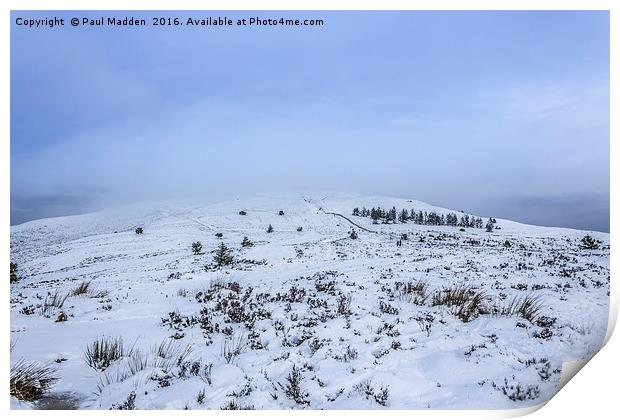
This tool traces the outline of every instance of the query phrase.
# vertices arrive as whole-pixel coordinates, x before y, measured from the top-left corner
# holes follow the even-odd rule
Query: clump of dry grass
[[[10,395],[20,400],[27,401],[36,401],[56,383],[59,379],[56,368],[49,363],[19,361],[10,368]]]
[[[98,384],[96,394],[100,395],[106,386],[111,384],[123,382],[135,375],[149,368],[158,368],[170,373],[175,366],[181,366],[185,361],[192,351],[191,345],[183,345],[172,339],[162,341],[160,344],[154,346],[149,350],[144,351],[132,348],[128,353],[125,359],[126,363],[117,365],[103,372]]]
[[[402,297],[407,297],[411,303],[418,305],[425,305],[428,295],[427,291],[428,289],[428,284],[420,279],[416,281],[410,281],[402,283],[400,282],[396,282],[396,289],[398,290]]]
[[[221,352],[222,357],[226,360],[227,363],[231,363],[234,359],[244,352],[247,346],[247,341],[244,335],[240,334],[239,336],[235,336],[230,339],[225,340],[222,345]]]
[[[459,306],[456,312],[456,316],[463,322],[467,322],[481,314],[488,313],[488,309],[486,304],[488,300],[487,296],[484,292],[480,291],[473,294],[468,301]]]
[[[175,365],[180,365],[192,353],[192,349],[191,345],[183,345],[177,341],[172,339],[168,339],[163,341],[153,349],[153,353],[157,356],[157,360],[154,365],[168,371]]]
[[[529,295],[524,297],[514,296],[506,305],[494,308],[493,313],[505,316],[519,316],[531,322],[538,318],[543,307],[543,303],[540,297],[531,295]]]
[[[88,365],[97,370],[105,370],[113,362],[119,359],[127,354],[123,342],[122,338],[118,337],[119,338],[103,336],[87,346],[85,353],[85,358]]]
[[[455,307],[455,314],[462,322],[468,322],[480,314],[490,313],[487,307],[488,297],[484,291],[477,291],[472,287],[465,284],[455,284],[433,294],[432,301],[432,306],[442,306]]]
[[[49,293],[46,297],[40,310],[42,316],[49,316],[51,312],[52,312],[56,309],[62,309],[65,302],[69,295],[62,296],[57,289],[53,294]]]
[[[435,292],[432,297],[432,306],[459,306],[467,303],[476,292],[472,287],[464,284],[456,284]]]
[[[90,286],[91,282],[89,281],[82,281],[80,285],[75,288],[71,291],[71,295],[74,296],[84,295],[88,293]]]

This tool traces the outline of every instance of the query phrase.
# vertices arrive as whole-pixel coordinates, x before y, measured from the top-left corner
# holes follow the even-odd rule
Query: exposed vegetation
[[[52,365],[48,363],[32,362],[19,361],[10,368],[10,395],[20,400],[27,401],[35,401],[42,397],[59,379],[56,368]]]
[[[105,370],[113,362],[128,354],[124,346],[122,338],[116,337],[103,336],[88,345],[85,351],[85,359],[88,365],[94,369],[101,370]]]
[[[195,254],[193,255],[198,255],[202,253],[202,243],[199,241],[197,241],[192,243],[192,252]]]
[[[233,258],[231,250],[222,242],[218,248],[216,249],[214,257],[213,257],[215,265],[218,267],[226,266],[232,264],[234,259]]]
[[[74,296],[78,296],[87,294],[89,291],[90,286],[91,282],[89,281],[83,281],[75,288],[71,291],[71,295]]]
[[[12,262],[10,262],[10,283],[15,283],[19,281],[19,279],[17,275],[17,264]]]

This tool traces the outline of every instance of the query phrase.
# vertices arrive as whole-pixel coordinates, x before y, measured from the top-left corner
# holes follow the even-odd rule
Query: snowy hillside
[[[412,221],[374,224],[372,218],[351,215],[354,208],[404,209],[443,215],[454,212],[417,201],[382,197],[318,196],[241,199],[218,203],[174,203],[131,206],[91,214],[34,221],[11,228],[11,261],[17,264],[17,281],[11,284],[11,365],[34,363],[51,368],[50,388],[29,402],[12,398],[12,408],[49,408],[54,406],[80,408],[193,409],[248,408],[376,409],[513,408],[538,404],[552,397],[564,363],[591,355],[600,347],[607,327],[609,296],[609,234],[532,226],[498,219],[489,233],[486,228],[423,225]],[[588,248],[581,241],[588,233],[594,240]],[[488,215],[478,215],[487,223]]]

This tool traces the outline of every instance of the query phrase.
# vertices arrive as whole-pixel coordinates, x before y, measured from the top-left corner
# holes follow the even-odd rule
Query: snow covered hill
[[[17,282],[11,284],[11,364],[33,363],[53,369],[50,389],[30,402],[12,398],[12,408],[49,408],[55,406],[79,408],[194,409],[247,408],[381,408],[404,409],[472,408],[516,408],[540,403],[552,397],[564,362],[588,357],[600,348],[607,326],[609,299],[609,234],[533,226],[497,219],[492,232],[479,228],[402,223],[374,224],[369,217],[351,216],[353,207],[394,208],[446,214],[451,211],[417,201],[384,197],[318,196],[246,198],[214,203],[183,202],[136,205],[83,215],[33,221],[11,228],[11,261],[17,264]],[[218,266],[213,258],[222,243],[229,249],[233,264]],[[586,234],[593,238],[591,249],[582,245]],[[202,244],[201,253],[191,252],[194,241]]]

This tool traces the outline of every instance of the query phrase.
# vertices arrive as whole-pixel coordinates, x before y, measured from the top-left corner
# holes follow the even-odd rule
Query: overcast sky
[[[332,12],[260,13],[265,17],[324,18],[324,27],[242,27],[52,28],[28,29],[12,24],[11,34],[11,212],[13,224],[36,218],[78,213],[124,202],[188,196],[241,195],[275,191],[328,189],[413,198],[454,209],[537,224],[609,231],[609,16],[607,12]],[[12,17],[85,16],[113,16],[110,12],[44,13],[12,12]],[[248,17],[257,13],[169,12],[164,16],[211,16]],[[135,13],[139,17],[155,16],[154,12]]]

